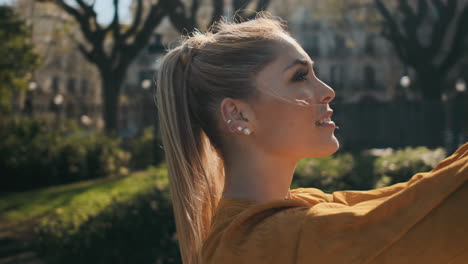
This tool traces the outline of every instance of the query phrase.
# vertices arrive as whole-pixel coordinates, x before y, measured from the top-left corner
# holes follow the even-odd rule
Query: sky
[[[96,0],[95,9],[98,16],[98,21],[103,24],[107,24],[111,22],[113,15],[114,10],[113,7],[112,0]],[[133,0],[120,0],[120,4],[119,13],[122,23],[130,23],[130,5]],[[0,4],[11,4],[15,0],[0,0]],[[67,2],[71,3],[75,2],[72,0],[67,0]]]
[[[112,0],[96,0],[95,8],[96,12],[98,15],[98,21],[101,23],[106,24],[110,23],[113,17],[114,8],[113,7]],[[120,18],[122,23],[130,23],[130,5],[132,1],[133,0],[120,0],[119,13]]]

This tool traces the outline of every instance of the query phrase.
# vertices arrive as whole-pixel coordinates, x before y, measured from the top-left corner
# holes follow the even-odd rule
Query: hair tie
[[[184,46],[182,48],[182,53],[180,57],[181,61],[185,68],[186,65],[187,66],[191,58],[191,49],[192,49],[188,44],[184,44]]]

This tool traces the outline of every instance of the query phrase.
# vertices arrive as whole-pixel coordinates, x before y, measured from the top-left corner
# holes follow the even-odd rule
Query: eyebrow
[[[302,65],[306,66],[310,63],[306,60],[302,59],[295,59],[292,63],[283,70],[283,72],[285,72],[289,69],[295,66],[296,65]],[[313,67],[314,63],[312,60],[312,65]]]

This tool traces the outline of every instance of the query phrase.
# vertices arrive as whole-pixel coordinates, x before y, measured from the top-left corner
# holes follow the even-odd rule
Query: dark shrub
[[[126,148],[131,154],[130,167],[137,170],[146,169],[151,165],[157,165],[164,160],[164,153],[160,143],[155,136],[155,131],[154,127],[148,127],[143,130],[142,134],[138,137],[130,140],[126,143],[127,147]]]
[[[119,176],[127,173],[126,165],[129,159],[129,154],[121,150],[119,141],[100,134],[86,134],[79,131],[60,131],[52,129],[45,121],[22,118],[0,121],[0,152],[1,190],[26,189],[49,185],[60,184],[101,177]]]
[[[338,154],[322,158],[311,158],[303,159],[298,163],[293,180],[292,188],[302,187],[303,188],[307,188],[311,187],[320,189],[327,192],[348,188],[344,179],[350,175],[355,165],[354,157],[349,153],[345,153],[343,154]]]
[[[394,150],[390,148],[384,149],[371,149],[359,152],[351,152],[339,153],[323,158],[315,158],[303,159],[298,163],[293,180],[292,188],[302,187],[307,188],[311,187],[320,189],[326,192],[331,192],[341,190],[366,190],[383,187],[396,183],[409,180],[416,173],[429,171],[441,161],[446,156],[446,152],[441,148],[431,150],[425,147],[418,147],[414,148],[408,147],[401,150]]]
[[[38,250],[48,263],[57,264],[67,263],[72,264],[92,263],[107,264],[128,264],[181,263],[177,243],[175,239],[175,225],[171,206],[167,191],[162,191],[154,187],[150,192],[139,195],[130,201],[119,203],[115,202],[103,212],[95,216],[91,216],[82,224],[78,226],[62,223],[58,220],[50,219],[47,223],[40,226],[36,231],[38,239],[35,243]]]

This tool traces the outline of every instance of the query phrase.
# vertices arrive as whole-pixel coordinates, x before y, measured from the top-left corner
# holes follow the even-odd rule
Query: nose
[[[323,104],[327,104],[331,102],[335,97],[335,91],[329,86],[320,80],[320,84],[321,90],[320,88],[321,93],[320,94],[321,96],[319,97],[320,99],[319,103]]]

